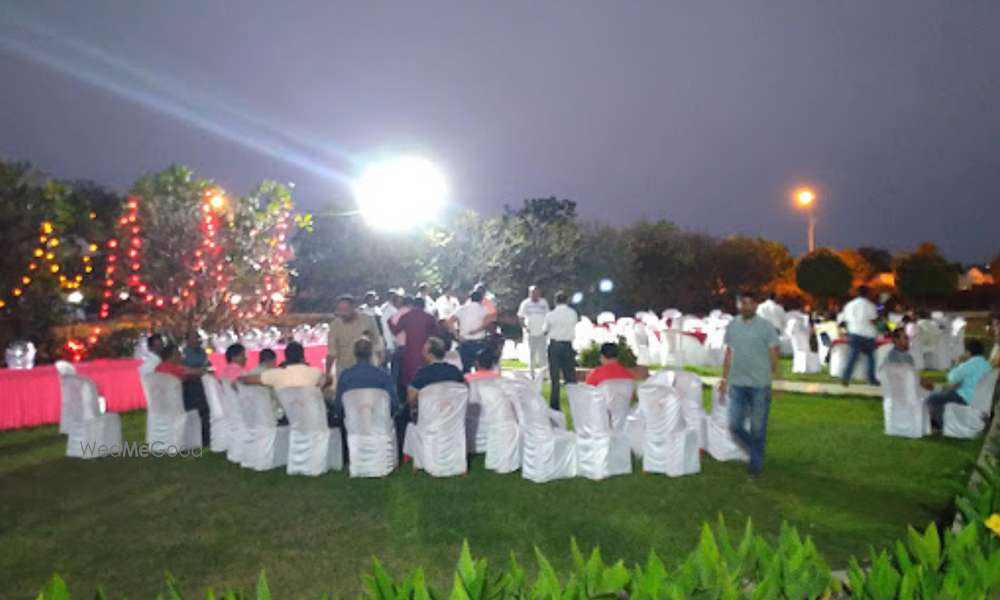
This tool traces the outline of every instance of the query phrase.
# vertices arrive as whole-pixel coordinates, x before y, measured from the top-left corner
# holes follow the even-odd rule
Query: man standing
[[[772,324],[756,315],[757,303],[752,292],[742,292],[737,300],[740,317],[732,320],[726,330],[724,341],[727,347],[720,386],[720,394],[728,394],[730,399],[730,428],[735,440],[748,452],[750,458],[748,472],[753,482],[762,470],[771,396],[772,379],[778,372],[779,338]],[[750,427],[748,432],[745,422],[749,415]]]
[[[165,346],[165,342],[161,334],[155,333],[147,337],[147,342],[148,354],[144,361],[139,368],[140,375],[144,375],[153,373],[162,361],[160,354]]]
[[[867,358],[867,378],[870,385],[878,385],[875,373],[875,360],[874,353],[876,346],[878,312],[876,307],[868,298],[868,288],[860,285],[857,290],[857,296],[844,307],[841,320],[846,323],[850,349],[849,357],[841,378],[842,385],[847,386],[852,375],[859,355],[864,354]]]
[[[398,379],[398,385],[405,391],[416,371],[425,364],[424,345],[429,338],[437,335],[438,327],[436,319],[424,310],[423,298],[408,298],[411,305],[410,310],[397,312],[398,320],[394,323],[390,320],[390,327],[397,336],[397,341],[403,350],[403,359]]]
[[[381,317],[381,311],[378,305],[378,294],[374,290],[366,292],[363,305],[357,310],[376,319],[376,323]]]
[[[328,370],[337,361],[337,372],[340,373],[356,364],[356,359],[353,351],[355,342],[361,338],[366,338],[372,342],[374,359],[380,365],[383,357],[383,345],[381,333],[374,318],[366,314],[359,313],[355,308],[354,297],[347,295],[338,298],[335,310],[337,317],[331,324],[328,337],[327,366]]]
[[[545,318],[550,310],[546,299],[542,298],[541,291],[537,286],[530,286],[529,291],[529,297],[522,302],[517,313],[524,331],[524,336],[528,343],[529,349],[529,364],[530,374],[534,379],[536,368],[543,369],[547,366],[546,356],[547,352],[546,338],[543,331]]]
[[[418,287],[418,291],[415,297],[418,298],[422,298],[424,302],[424,310],[430,314],[436,317],[437,313],[436,301],[431,292],[431,288],[429,284],[425,282],[421,282]]]
[[[446,321],[458,311],[461,305],[458,299],[453,292],[453,288],[450,284],[446,284],[443,288],[443,294],[437,299],[436,304],[437,314],[439,321]]]
[[[575,310],[567,305],[567,293],[560,290],[555,296],[556,307],[544,318],[543,333],[549,337],[548,358],[550,377],[550,407],[555,410],[561,410],[560,397],[560,383],[559,379],[561,374],[565,383],[569,384],[576,383],[576,367],[575,352],[572,345],[575,335],[575,328],[579,318]]]
[[[495,313],[491,314],[483,304],[483,294],[479,291],[475,291],[470,294],[469,301],[456,312],[447,322],[447,327],[450,331],[458,324],[457,339],[464,373],[470,372],[474,365],[476,357],[485,347],[484,343],[487,335],[487,329],[496,317]]]
[[[767,300],[759,304],[757,308],[757,315],[772,324],[780,334],[784,328],[785,315],[786,315],[784,308],[776,302],[776,294],[771,292]]]

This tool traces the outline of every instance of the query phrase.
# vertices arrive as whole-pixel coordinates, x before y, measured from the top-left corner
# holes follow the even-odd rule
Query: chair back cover
[[[327,420],[326,407],[322,393],[316,386],[308,387],[287,387],[277,391],[278,399],[290,424],[288,451],[287,470],[288,475],[298,475],[319,476],[330,469],[329,457],[331,438]]]
[[[603,393],[594,386],[583,384],[570,384],[565,387],[574,425],[574,429],[579,436],[594,437],[607,436],[611,433],[610,416],[607,407],[607,400]]]
[[[466,385],[452,382],[444,382],[427,386],[421,390],[418,397],[419,440],[420,463],[430,475],[441,477],[459,475],[467,472],[466,442],[465,433],[465,415],[468,403],[468,389]]]
[[[599,480],[612,476],[630,473],[632,469],[631,454],[631,445],[626,430],[616,431],[611,429],[607,401],[603,393],[595,387],[583,384],[569,384],[566,389],[576,432],[578,474],[593,480]]]
[[[146,439],[151,448],[157,441],[164,446],[164,451],[171,446],[179,447],[183,445],[192,447],[201,445],[201,421],[197,411],[186,411],[183,403],[182,384],[179,378],[168,374],[155,372],[140,376],[147,399],[147,416]]]
[[[350,477],[383,477],[397,467],[397,445],[395,428],[390,412],[390,397],[384,389],[351,389],[343,394],[345,425],[348,442]]]
[[[73,364],[67,361],[63,360],[59,360],[54,363],[58,373],[60,376],[71,375],[77,374],[77,370]]]
[[[576,434],[553,426],[551,415],[551,410],[547,403],[531,384],[521,384],[517,401],[514,405],[520,426],[522,438],[521,472],[524,478],[537,483],[544,483],[555,479],[576,477],[577,471]]]
[[[486,453],[487,435],[487,428],[486,417],[484,413],[480,390],[483,385],[492,385],[492,378],[477,378],[469,382],[469,402],[466,415],[466,430],[467,448],[470,454]]]
[[[231,427],[228,422],[228,414],[222,396],[222,388],[219,379],[212,375],[206,374],[201,378],[209,408],[211,423],[211,451],[216,452],[227,452],[231,442],[232,436]]]
[[[601,383],[598,388],[606,398],[611,426],[615,431],[623,431],[626,426],[628,414],[636,388],[636,380],[626,379],[611,379]]]
[[[66,451],[66,456],[89,459],[99,457],[98,447],[105,446],[110,451],[112,446],[121,447],[122,442],[120,420],[119,414],[102,414],[101,401],[95,382],[86,376],[70,374],[61,377],[62,394],[66,405],[70,412],[77,417],[69,426]]]
[[[493,379],[479,387],[485,419],[484,420],[487,431],[486,468],[501,473],[511,472],[521,467],[521,434],[515,412],[515,405],[523,385],[514,380],[505,380]]]
[[[929,411],[921,396],[919,383],[920,373],[913,367],[903,364],[885,364],[880,373],[883,395],[884,426],[886,434],[895,436],[917,438],[930,434],[930,424]]]
[[[288,460],[289,428],[277,426],[271,401],[269,387],[257,385],[245,385],[237,382],[237,392],[244,425],[242,464],[245,468],[261,471],[286,465]]]

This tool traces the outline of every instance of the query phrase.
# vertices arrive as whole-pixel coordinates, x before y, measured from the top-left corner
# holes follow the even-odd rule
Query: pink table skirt
[[[58,373],[54,366],[47,365],[25,370],[0,369],[0,430],[59,423],[61,408],[61,391]],[[139,361],[135,359],[112,359],[81,362],[74,365],[78,373],[94,380],[101,396],[105,398],[108,412],[125,412],[146,408],[146,401],[138,371]],[[305,348],[307,363],[322,369],[326,355],[326,346],[314,346]],[[220,369],[225,365],[225,354],[214,353],[209,355],[213,368]],[[250,351],[248,355],[247,368],[255,368],[259,359],[259,351]],[[283,359],[283,348],[275,348],[280,363]]]

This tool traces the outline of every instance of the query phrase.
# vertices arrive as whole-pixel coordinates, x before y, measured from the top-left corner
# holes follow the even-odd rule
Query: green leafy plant
[[[600,366],[600,345],[595,342],[589,347],[580,352],[577,358],[578,365],[585,368],[595,368]],[[619,336],[617,341],[618,351],[618,360],[623,366],[631,368],[637,366],[637,358],[624,337]]]

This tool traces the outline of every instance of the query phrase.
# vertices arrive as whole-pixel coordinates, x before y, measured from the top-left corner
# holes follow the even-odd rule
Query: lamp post
[[[811,253],[814,249],[814,241],[815,219],[813,206],[815,198],[815,193],[808,189],[798,191],[797,198],[798,203],[808,212],[808,248]]]

